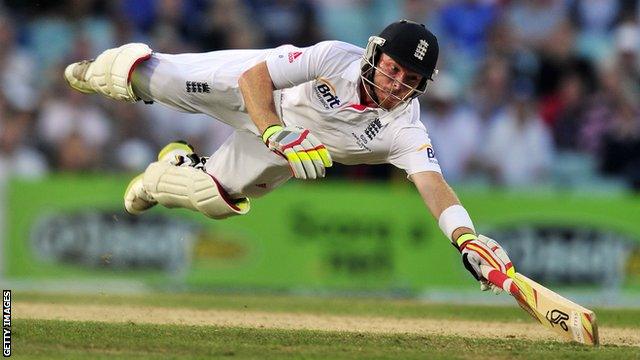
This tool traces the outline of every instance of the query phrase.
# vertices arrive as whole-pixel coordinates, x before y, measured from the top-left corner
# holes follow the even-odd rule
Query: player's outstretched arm
[[[269,149],[282,156],[288,161],[294,176],[301,179],[315,179],[325,176],[325,168],[332,166],[331,156],[324,145],[306,129],[295,127],[284,127],[276,112],[273,96],[274,86],[265,61],[261,62],[248,70],[240,77],[239,84],[248,113],[262,135],[263,140]]]
[[[485,237],[476,235],[474,226],[467,211],[460,203],[455,193],[446,182],[440,173],[432,171],[428,171],[411,175],[411,178],[428,208],[438,223],[443,232],[460,252],[464,266],[481,284],[481,291],[491,289],[498,294],[502,289],[489,283],[482,276],[481,265],[489,266],[509,275],[515,273],[512,263],[505,251],[496,241]]]

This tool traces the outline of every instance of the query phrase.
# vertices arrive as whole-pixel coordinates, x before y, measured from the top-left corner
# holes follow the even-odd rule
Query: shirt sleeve
[[[292,45],[284,45],[276,48],[267,56],[266,61],[267,67],[273,83],[276,89],[281,89],[295,86],[315,79],[319,77],[330,77],[341,72],[346,65],[344,60],[346,55],[339,45],[338,41],[324,41],[312,46],[304,48],[299,48]]]
[[[397,130],[390,151],[388,159],[389,163],[397,167],[406,171],[408,176],[425,171],[433,171],[441,173],[441,169],[425,127],[418,121],[419,113],[419,107],[416,100],[411,116],[412,120],[406,125],[404,125]]]

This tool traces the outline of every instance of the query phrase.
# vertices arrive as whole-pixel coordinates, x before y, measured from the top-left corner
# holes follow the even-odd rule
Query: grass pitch
[[[214,326],[158,325],[131,322],[114,323],[54,320],[23,319],[18,316],[13,322],[13,357],[39,359],[168,358],[224,358],[261,359],[284,358],[329,359],[486,359],[573,359],[640,359],[640,347],[608,345],[592,348],[577,344],[549,341],[534,341],[512,338],[475,338],[460,336],[400,333],[390,334],[262,328],[245,328]],[[169,313],[171,309],[226,310],[244,310],[286,313],[314,314],[387,317],[391,319],[420,319],[497,321],[507,325],[511,323],[530,323],[530,318],[516,307],[488,307],[427,304],[411,301],[296,297],[198,294],[156,294],[147,296],[69,295],[29,294],[14,292],[14,302],[73,305],[146,306],[164,307]],[[640,310],[614,310],[596,309],[601,326],[631,328],[640,332]]]

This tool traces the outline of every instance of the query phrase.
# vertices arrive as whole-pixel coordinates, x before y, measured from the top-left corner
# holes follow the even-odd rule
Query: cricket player
[[[506,274],[514,271],[506,252],[493,240],[477,236],[471,218],[443,177],[425,127],[421,124],[418,98],[434,78],[439,50],[437,38],[423,25],[404,20],[389,24],[378,36],[371,36],[365,49],[340,41],[327,41],[305,48],[288,45],[262,50],[229,50],[195,54],[165,54],[153,52],[146,44],[134,43],[104,51],[96,59],[71,64],[65,70],[64,77],[71,87],[83,93],[98,93],[116,100],[131,102],[159,103],[181,111],[206,114],[234,127],[235,131],[211,157],[198,157],[190,145],[179,142],[171,143],[160,151],[158,160],[131,181],[124,195],[125,209],[132,214],[139,214],[157,204],[194,210],[214,219],[248,214],[251,199],[262,196],[294,177],[301,179],[323,178],[333,161],[348,165],[389,163],[405,170],[444,233],[461,253],[464,265],[481,284],[483,291],[493,287],[482,278],[480,265],[488,265]]]

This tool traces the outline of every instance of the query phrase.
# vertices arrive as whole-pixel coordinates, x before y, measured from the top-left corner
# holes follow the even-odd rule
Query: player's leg
[[[71,64],[65,68],[64,77],[71,87],[83,93],[97,93],[116,100],[131,102],[142,100],[146,102],[157,102],[181,111],[195,113],[201,112],[211,115],[207,108],[212,104],[203,101],[212,97],[195,96],[185,91],[186,79],[192,78],[197,79],[208,77],[210,69],[201,70],[192,66],[201,57],[208,59],[215,58],[215,53],[172,55],[154,53],[147,45],[139,43],[132,43],[104,51],[94,60],[86,60]]]
[[[132,71],[137,64],[150,58],[153,51],[147,45],[139,43],[132,43],[104,51],[95,60],[87,60],[71,64],[66,67],[64,74],[64,78],[72,88],[84,93],[99,93],[112,99],[130,102],[136,102],[140,98],[135,94],[131,84],[131,79]]]
[[[242,52],[218,51],[195,54],[169,54],[155,53],[145,44],[134,43],[104,51],[94,60],[87,60],[71,64],[65,70],[64,77],[71,87],[83,93],[98,93],[113,99],[134,102],[140,100],[147,102],[156,102],[183,112],[207,114],[238,129],[248,129],[257,134],[258,130],[244,109],[244,103],[238,87],[238,80],[243,68],[239,66],[231,66],[230,59],[234,56],[255,56],[256,52]]]
[[[292,176],[287,161],[268,150],[255,135],[247,131],[236,131],[214,155],[206,160],[196,163],[189,161],[168,162],[166,157],[162,157],[163,161],[153,162],[143,174],[133,179],[125,194],[125,207],[129,213],[138,214],[158,203],[167,207],[180,207],[198,211],[211,218],[222,219],[230,216],[246,214],[250,208],[249,196],[254,197],[262,196],[288,180]]]
[[[144,189],[143,184],[143,179],[144,173],[141,173],[130,181],[126,189],[124,198],[125,200],[125,210],[130,213],[136,215],[156,205],[157,201],[148,195]],[[193,147],[189,144],[183,141],[176,141],[171,143],[170,143],[161,149],[157,157],[158,161],[175,164],[181,161],[181,157],[186,157],[194,153]]]
[[[258,136],[247,130],[238,130],[233,133],[209,159],[205,166],[207,172],[214,175],[232,197],[239,196],[246,196],[252,198],[260,197],[268,193],[284,183],[292,177],[292,171],[288,163],[284,158],[269,150]]]
[[[143,174],[139,175],[132,180],[126,189],[124,199],[126,211],[132,214],[139,214],[157,204],[170,208],[185,208],[200,212],[209,217],[216,219],[221,219],[235,215],[241,215],[247,213],[250,208],[249,200],[242,197],[231,199],[215,178],[204,170],[204,164],[207,158],[201,158],[195,154],[191,146],[183,142],[175,142],[167,145],[160,151],[157,161],[149,165]]]

